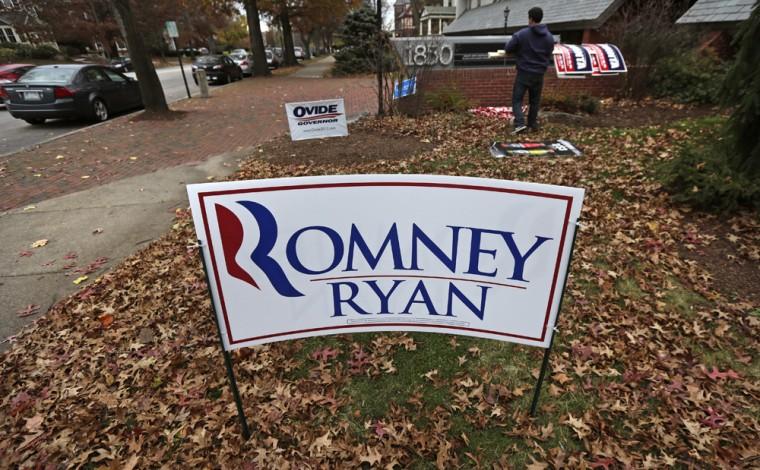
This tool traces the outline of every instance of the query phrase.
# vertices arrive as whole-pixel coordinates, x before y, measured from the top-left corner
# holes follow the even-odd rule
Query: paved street
[[[255,157],[255,146],[285,132],[287,128],[283,107],[285,102],[315,100],[340,96],[345,99],[348,118],[355,118],[374,109],[375,91],[373,78],[295,78],[290,75],[247,80],[216,88],[209,99],[178,100],[172,106],[173,112],[167,119],[147,120],[138,115],[118,117],[106,123],[0,159],[0,293],[0,352],[9,345],[2,341],[30,322],[41,317],[59,299],[89,285],[106,270],[170,229],[175,208],[187,206],[186,184],[225,176],[235,171],[238,160]],[[319,77],[329,61],[324,59],[299,70],[304,76]],[[73,282],[83,275],[89,276],[80,285]],[[47,240],[44,246],[32,247],[35,241]]]
[[[28,124],[23,120],[12,118],[3,106],[0,110],[0,155],[4,155],[39,143],[74,130],[90,125],[90,123],[73,121],[59,120],[48,121],[44,125],[34,126]],[[179,66],[160,69],[157,71],[168,101],[173,102],[187,97]],[[193,94],[198,94],[198,89],[194,84],[190,75],[190,66],[186,63],[184,68],[188,78],[188,83]],[[131,72],[127,75],[135,76]]]

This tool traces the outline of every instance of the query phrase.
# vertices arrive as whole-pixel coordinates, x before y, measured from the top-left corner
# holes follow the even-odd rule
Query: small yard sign
[[[166,21],[165,24],[166,29],[167,33],[170,38],[178,38],[179,36],[178,29],[175,21]]]
[[[500,180],[422,175],[361,175],[274,179],[189,185],[188,192],[197,234],[208,266],[210,288],[226,350],[276,341],[340,333],[391,331],[418,331],[466,335],[545,347],[549,346],[570,258],[572,240],[584,193],[583,189]]]
[[[339,99],[293,103],[287,103],[285,107],[292,140],[303,140],[317,138],[348,136],[348,131],[345,112],[344,100]]]
[[[408,96],[416,94],[416,77],[412,77],[401,81],[401,83],[396,82],[394,85],[394,90],[393,99],[399,99]]]

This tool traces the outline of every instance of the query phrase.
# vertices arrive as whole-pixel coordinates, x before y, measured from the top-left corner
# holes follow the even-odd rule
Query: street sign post
[[[171,40],[177,53],[178,60],[183,80],[186,90],[188,98],[191,98],[191,94],[187,80],[182,62],[182,51],[178,48],[176,44],[175,39],[179,37],[178,29],[175,21],[165,21],[165,27],[168,36]]]

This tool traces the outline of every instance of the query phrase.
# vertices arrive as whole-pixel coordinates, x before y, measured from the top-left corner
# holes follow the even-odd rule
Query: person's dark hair
[[[536,23],[541,23],[541,22],[543,18],[543,10],[539,7],[534,7],[530,9],[528,13],[529,19],[533,20]]]

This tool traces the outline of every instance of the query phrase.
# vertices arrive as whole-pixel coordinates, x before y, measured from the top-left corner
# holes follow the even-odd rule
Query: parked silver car
[[[244,75],[248,76],[252,75],[253,71],[253,59],[252,55],[243,50],[235,50],[230,54],[230,58],[240,67]]]

